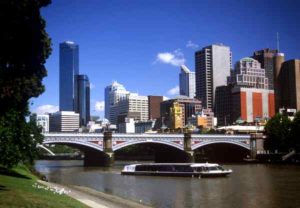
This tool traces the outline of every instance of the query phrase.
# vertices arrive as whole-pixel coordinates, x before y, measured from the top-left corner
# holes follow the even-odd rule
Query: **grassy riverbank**
[[[24,207],[45,208],[70,207],[79,208],[84,207],[88,207],[74,199],[64,194],[61,195],[52,191],[39,188],[36,187],[37,177],[31,174],[27,168],[23,166],[19,166],[11,170],[4,169],[0,166],[0,208]]]

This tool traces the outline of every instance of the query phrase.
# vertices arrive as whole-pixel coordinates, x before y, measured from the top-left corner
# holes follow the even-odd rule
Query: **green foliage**
[[[298,151],[300,151],[300,111],[298,112],[297,112],[291,125],[291,143],[294,148]]]
[[[300,141],[299,137],[300,133],[300,112],[298,112],[295,117],[293,121],[292,121],[285,115],[277,114],[272,118],[268,121],[265,127],[265,133],[267,137],[265,141],[265,149],[270,150],[277,150],[286,152],[290,150],[290,149],[294,149],[299,150],[300,145]]]
[[[45,0],[1,0],[0,7],[0,25],[2,29],[0,35],[0,102],[1,104],[0,115],[6,112],[6,110],[13,108],[19,111],[19,110],[24,111],[30,98],[39,96],[44,91],[44,87],[41,80],[47,75],[47,72],[44,65],[46,60],[50,54],[51,50],[50,46],[51,42],[45,30],[45,23],[40,14],[40,8],[50,2]]]
[[[36,126],[36,123],[32,122],[26,122],[24,117],[22,113],[11,110],[4,115],[5,116],[0,116],[0,161],[3,166],[10,168],[15,165],[21,162],[25,164],[32,164],[37,154],[37,150],[36,146],[43,141],[43,137],[41,133],[41,128]]]
[[[66,145],[62,145],[58,144],[56,145],[55,145],[48,147],[47,148],[52,151],[52,152],[56,154],[57,153],[74,153],[79,152],[79,150],[75,148],[70,147]]]
[[[42,141],[42,137],[39,130],[33,122],[26,123],[25,117],[29,115],[28,106],[28,102],[30,98],[39,96],[44,90],[42,79],[48,74],[44,65],[51,51],[51,42],[45,30],[45,23],[40,14],[40,8],[49,4],[51,0],[0,0],[0,26],[2,29],[0,35],[0,131],[0,163],[6,167],[11,167],[15,165],[19,162],[32,163],[36,153],[36,144]]]

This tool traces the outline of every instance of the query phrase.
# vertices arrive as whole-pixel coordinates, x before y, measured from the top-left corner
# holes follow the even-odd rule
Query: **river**
[[[194,207],[251,208],[256,207],[263,208],[286,207],[300,207],[300,166],[288,165],[245,164],[228,164],[223,167],[233,169],[233,172],[229,177],[221,178],[191,178],[169,177],[141,176],[124,176],[120,174],[122,167],[129,162],[117,162],[112,168],[87,168],[82,166],[82,161],[54,161],[38,160],[35,166],[37,170],[46,175],[49,181],[64,184],[85,186],[103,192],[139,202],[155,207],[185,207],[187,208]]]

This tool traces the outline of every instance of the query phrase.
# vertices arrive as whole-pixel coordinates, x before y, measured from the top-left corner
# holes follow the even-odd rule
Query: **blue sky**
[[[39,97],[32,100],[31,110],[39,112],[56,109],[59,103],[58,86],[59,75],[58,70],[59,43],[67,40],[71,40],[79,44],[80,68],[80,73],[88,75],[93,86],[91,93],[91,114],[103,116],[102,105],[104,98],[104,87],[108,85],[115,80],[123,84],[127,90],[144,95],[161,95],[172,97],[178,84],[179,64],[184,63],[194,72],[194,52],[201,48],[214,43],[222,43],[231,47],[234,62],[244,57],[252,55],[253,51],[269,47],[276,48],[276,32],[280,33],[280,50],[285,53],[287,59],[300,58],[300,1],[277,1],[273,0],[265,1],[260,0],[244,1],[227,1],[209,0],[205,1],[147,0],[123,0],[117,1],[109,0],[105,1],[97,0],[52,0],[52,4],[42,10],[42,14],[47,23],[46,29],[52,40],[53,51],[46,64],[48,71],[48,77],[43,80],[47,90]]]

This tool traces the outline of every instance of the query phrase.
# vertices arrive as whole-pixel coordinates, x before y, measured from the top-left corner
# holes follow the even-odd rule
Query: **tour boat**
[[[123,170],[122,170],[121,174],[126,175],[139,175],[162,176],[174,176],[195,177],[217,177],[226,176],[233,172],[231,169],[226,170],[221,166],[217,164],[207,163],[150,163],[148,164],[133,164],[124,166]]]

